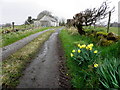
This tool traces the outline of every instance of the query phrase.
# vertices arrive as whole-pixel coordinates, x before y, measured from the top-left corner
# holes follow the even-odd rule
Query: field
[[[97,28],[92,27],[88,27],[84,26],[84,29],[87,30],[93,30],[98,31],[107,32],[107,27],[95,27]],[[119,28],[117,27],[110,27],[109,33],[110,32],[114,32],[116,34],[120,35],[120,26]]]
[[[2,43],[0,47],[6,46],[17,41],[30,35],[44,30],[49,29],[54,27],[44,27],[46,28],[41,27],[33,29],[29,28],[31,29],[25,30],[21,30],[22,29],[26,29],[24,27],[26,26],[16,26],[17,29],[21,29],[19,31],[15,32],[5,33],[7,34],[2,34],[2,40],[1,41]],[[27,28],[28,28],[28,27],[27,26]],[[4,30],[5,30],[5,29],[4,28]]]
[[[120,88],[120,60],[119,62],[120,56],[119,58],[120,53],[119,48],[120,50],[120,41],[114,43],[106,46],[97,45],[98,39],[91,35],[89,36],[82,35],[84,36],[82,36],[78,34],[76,29],[72,28],[68,29],[67,27],[66,29],[61,31],[59,36],[60,36],[63,48],[64,48],[65,56],[67,60],[66,62],[67,64],[68,69],[68,73],[71,77],[71,84],[72,84],[74,88],[102,88],[100,89],[109,88]],[[109,29],[111,30],[110,31],[115,33],[118,34],[118,29],[113,27]],[[105,30],[106,29],[98,27],[100,28],[96,28],[95,30],[101,32],[105,32]],[[89,31],[94,29],[86,29],[86,31]],[[87,49],[88,47],[92,49]]]

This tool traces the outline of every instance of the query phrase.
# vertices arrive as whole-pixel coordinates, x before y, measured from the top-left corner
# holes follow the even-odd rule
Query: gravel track
[[[57,41],[58,39],[58,34],[59,32],[62,28],[58,29],[57,29],[55,33],[53,33],[50,37],[44,44],[40,50],[37,55],[34,59],[30,64],[31,65],[27,66],[26,70],[23,72],[24,74],[20,79],[20,84],[16,87],[19,88],[60,88],[59,83],[59,77],[60,79],[59,74],[60,76],[59,67],[59,61],[60,63],[59,56],[60,56],[58,52],[59,52],[58,50],[58,46],[59,46]]]

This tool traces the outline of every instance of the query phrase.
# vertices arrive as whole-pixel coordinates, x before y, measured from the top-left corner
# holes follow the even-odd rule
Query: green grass
[[[73,87],[78,88],[84,88],[85,87],[85,83],[83,77],[81,77],[81,75],[85,74],[80,72],[81,70],[81,68],[76,64],[77,63],[72,60],[71,59],[70,55],[71,51],[75,48],[76,44],[80,43],[81,44],[86,44],[93,43],[91,41],[92,37],[90,38],[89,38],[85,36],[81,36],[78,34],[74,35],[70,35],[68,31],[64,30],[63,30],[60,32],[60,36],[62,43],[65,53],[65,57],[67,58],[67,67],[69,68],[69,72],[67,72],[71,75],[72,79],[71,82],[73,86]],[[91,85],[89,83],[88,87],[93,87],[92,82]],[[95,80],[97,79],[95,78],[94,78]]]
[[[120,88],[120,60],[117,58],[112,57],[109,59],[110,58],[105,58],[105,59],[101,65],[97,70],[97,74],[98,74],[100,79],[99,80],[102,85],[100,86],[103,88]]]
[[[16,87],[17,84],[19,84],[19,79],[22,75],[23,71],[27,64],[27,63],[31,62],[31,61],[34,57],[37,52],[41,46],[49,37],[54,31],[55,30],[51,30],[49,31],[48,31],[40,35],[35,39],[31,42],[22,48],[12,55],[7,58],[7,59],[2,62],[2,78],[1,76],[3,86],[10,88],[11,87]]]
[[[76,33],[76,31],[72,30],[62,30],[59,35],[62,42],[62,44],[65,54],[66,60],[67,58],[66,64],[67,62],[67,67],[69,68],[68,73],[70,74],[71,78],[71,85],[72,83],[73,87],[78,88],[101,88],[100,82],[99,81],[99,77],[97,73],[89,71],[90,70],[83,70],[84,66],[81,67],[77,65],[77,63],[71,59],[70,54],[73,49],[75,49],[75,48],[78,43],[81,44],[88,44],[92,43],[94,44],[94,48],[98,50],[99,51],[101,51],[100,58],[97,58],[99,59],[95,61],[97,61],[99,65],[103,63],[104,65],[104,59],[111,59],[109,58],[113,57],[117,58],[118,57],[120,53],[119,48],[120,50],[120,42],[112,44],[112,45],[104,47],[102,46],[96,46],[95,43],[96,45],[95,41],[96,39],[91,36],[92,37],[88,36],[80,36],[80,35]],[[75,35],[74,33],[75,32]]]
[[[7,33],[9,34],[2,34],[2,45],[0,47],[3,47],[15,42],[28,36],[35,33],[46,30],[47,29],[52,28],[54,27],[47,27],[45,28],[40,29],[28,30],[22,31]]]
[[[94,30],[94,27],[90,26],[92,27],[88,27],[84,26],[84,29],[87,30],[93,30],[98,31],[107,32],[107,27],[96,27]],[[120,27],[110,27],[109,33],[110,32],[112,32],[116,34],[120,35]]]
[[[15,24],[14,29],[22,30],[20,29],[27,29],[35,26],[32,24],[30,25],[16,25]],[[12,26],[10,27],[2,27],[4,28],[0,30],[10,30],[11,31],[13,29]]]
[[[103,55],[101,56],[105,58],[106,57],[111,58],[112,57],[119,58],[120,56],[120,41],[118,42],[117,42],[109,46],[105,47],[96,47],[100,50],[102,50],[101,55]]]

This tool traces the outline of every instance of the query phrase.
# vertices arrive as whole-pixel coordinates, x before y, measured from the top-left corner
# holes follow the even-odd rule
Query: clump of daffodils
[[[76,49],[74,49],[72,50],[70,55],[72,58],[73,59],[77,61],[79,65],[85,63],[89,63],[89,64],[96,60],[98,56],[99,53],[97,49],[96,51],[93,47],[94,46],[92,43],[87,45],[83,44],[83,45],[78,44]],[[94,64],[94,67],[98,67],[98,64]]]
[[[87,51],[88,50],[92,50],[93,44],[90,44],[86,46]]]

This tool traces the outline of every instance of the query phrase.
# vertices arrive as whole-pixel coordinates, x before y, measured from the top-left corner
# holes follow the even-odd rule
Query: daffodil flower
[[[99,51],[95,50],[94,53],[97,53]]]
[[[98,66],[98,64],[95,63],[94,66],[96,69]]]
[[[78,49],[78,53],[82,52],[80,51],[82,50]]]
[[[78,44],[78,47],[80,47],[80,44]]]
[[[83,48],[81,45],[80,48]]]
[[[93,47],[93,44],[89,44],[89,46]]]
[[[83,46],[82,44],[82,48],[85,48],[86,47],[85,43]]]
[[[85,48],[88,50],[92,50],[92,47],[88,46]]]
[[[75,51],[76,50],[72,50],[73,54]]]
[[[89,48],[92,46],[88,45],[86,46]]]
[[[74,53],[69,54],[71,55],[71,57],[75,56],[72,54]]]
[[[89,50],[92,50],[92,47],[90,47]]]
[[[87,45],[86,49],[88,50],[89,48]]]

